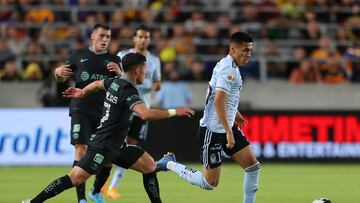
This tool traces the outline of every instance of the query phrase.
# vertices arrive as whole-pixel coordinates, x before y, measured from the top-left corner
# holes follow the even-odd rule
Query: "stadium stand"
[[[48,85],[53,66],[65,60],[69,52],[75,49],[88,46],[88,39],[92,27],[96,22],[109,24],[112,29],[112,42],[108,51],[113,53],[131,46],[133,29],[142,23],[151,28],[153,37],[151,50],[159,55],[163,64],[163,78],[167,81],[166,67],[169,62],[174,65],[180,80],[193,81],[207,81],[215,62],[227,52],[226,41],[230,34],[240,30],[251,34],[255,41],[254,56],[251,62],[241,71],[245,80],[253,80],[262,82],[275,80],[286,81],[297,84],[302,83],[325,83],[330,84],[355,83],[360,81],[360,4],[354,0],[334,0],[330,1],[316,0],[227,0],[223,1],[205,0],[139,0],[135,1],[103,0],[5,0],[0,2],[0,81],[40,81]]]

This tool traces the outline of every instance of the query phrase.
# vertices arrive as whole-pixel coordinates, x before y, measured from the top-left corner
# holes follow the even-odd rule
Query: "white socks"
[[[205,178],[201,172],[192,168],[185,166],[179,163],[176,163],[172,161],[169,161],[167,164],[167,168],[170,170],[174,171],[176,173],[182,178],[191,184],[196,185],[203,189],[208,190],[213,190],[214,188],[214,186],[210,185],[205,179]]]
[[[121,167],[115,166],[116,168],[115,172],[114,172],[112,180],[110,185],[109,188],[117,188],[118,185],[123,177],[123,174],[128,170]]]
[[[206,180],[202,173],[199,171],[176,162],[170,161],[167,164],[167,168],[172,171],[173,171],[178,174],[181,178],[190,183],[194,185],[196,185],[203,189],[208,190],[213,190],[215,187],[209,184]],[[253,203],[255,202],[256,192],[258,188],[258,184],[260,168],[260,164],[261,163],[257,162],[256,163],[250,166],[245,169],[244,184],[244,199],[243,203]]]
[[[256,162],[256,163],[250,166],[245,169],[244,184],[244,198],[243,203],[253,203],[255,202],[256,192],[258,188],[258,183],[260,167],[260,163],[258,162]]]

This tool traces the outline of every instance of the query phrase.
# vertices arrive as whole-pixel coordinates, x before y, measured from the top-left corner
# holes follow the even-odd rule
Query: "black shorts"
[[[70,131],[71,139],[71,143],[72,145],[79,144],[86,144],[87,146],[89,139],[90,135],[94,132],[99,124],[100,119],[95,117],[87,114],[76,112],[78,113],[72,113],[71,116],[71,133]]]
[[[226,133],[218,133],[212,132],[205,127],[199,127],[198,134],[199,138],[200,152],[200,156],[203,165],[206,169],[209,165],[211,169],[212,168],[216,168],[222,164],[222,151],[224,151],[228,156],[232,155],[246,147],[250,144],[249,142],[243,133],[235,124],[232,128],[235,142],[234,148],[229,149],[226,147],[227,141],[226,137]]]
[[[132,138],[139,141],[145,141],[147,136],[148,126],[148,121],[143,120],[139,117],[138,116],[134,116],[129,128],[128,137]]]
[[[77,165],[86,171],[90,174],[96,174],[105,164],[112,163],[123,168],[129,169],[142,155],[145,151],[141,148],[137,146],[133,145],[127,145],[118,150],[105,150],[99,149],[89,146],[87,151],[85,155],[80,160]]]

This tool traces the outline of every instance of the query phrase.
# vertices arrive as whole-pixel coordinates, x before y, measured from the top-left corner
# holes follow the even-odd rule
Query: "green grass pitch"
[[[257,203],[311,203],[314,198],[321,197],[328,197],[335,203],[356,203],[360,202],[360,164],[275,164],[265,163],[261,165],[260,186],[257,195]],[[220,185],[213,191],[204,191],[194,186],[188,184],[172,172],[162,172],[158,174],[160,185],[162,199],[164,203],[241,203],[243,195],[242,189],[243,177],[243,171],[237,166],[233,164],[224,164],[221,173]],[[23,199],[34,196],[47,185],[50,181],[67,173],[69,168],[65,167],[0,167],[0,202],[5,203],[18,203]],[[123,197],[117,200],[112,200],[106,199],[106,202],[141,203],[149,202],[142,184],[142,177],[139,173],[130,170],[125,176],[119,190]],[[76,203],[75,189],[71,189],[46,202],[53,203]],[[93,177],[88,181],[87,190],[89,190],[93,181]],[[201,166],[197,164],[190,165],[200,170]]]

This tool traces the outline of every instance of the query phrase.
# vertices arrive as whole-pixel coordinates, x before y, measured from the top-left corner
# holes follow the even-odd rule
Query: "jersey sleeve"
[[[124,55],[123,51],[119,51],[117,54],[117,56],[120,58],[121,62]],[[122,71],[125,72],[123,70],[122,63],[119,64]]]
[[[103,80],[103,84],[106,90],[110,87],[112,83],[115,79],[115,77],[111,77],[109,78],[105,78],[107,79]]]
[[[123,91],[123,97],[125,105],[131,110],[136,105],[144,102],[140,97],[138,92],[136,88],[134,87],[126,87]]]
[[[118,64],[122,70],[121,65],[121,60],[120,56],[115,56],[115,61],[114,62]]]
[[[71,65],[70,66],[69,68],[73,70],[77,69],[76,68],[75,63],[76,65],[77,51],[73,51],[70,55],[66,62],[67,65]]]
[[[121,61],[122,61],[120,57],[121,56],[116,56],[115,59],[115,64],[116,62],[119,66],[122,72],[124,72],[124,70],[123,70]]]
[[[161,66],[160,59],[157,57],[155,57],[156,61],[155,59],[155,70],[153,75],[153,79],[151,80],[156,81],[160,81],[161,79]]]
[[[116,63],[120,65],[121,63],[121,58],[119,56],[115,56],[115,63]]]
[[[121,60],[123,58],[126,52],[124,51],[119,51],[117,54],[117,55]]]
[[[235,78],[234,71],[233,71],[231,66],[227,66],[220,69],[218,75],[215,87],[216,91],[222,91],[228,94],[230,93],[231,87],[233,82]]]

